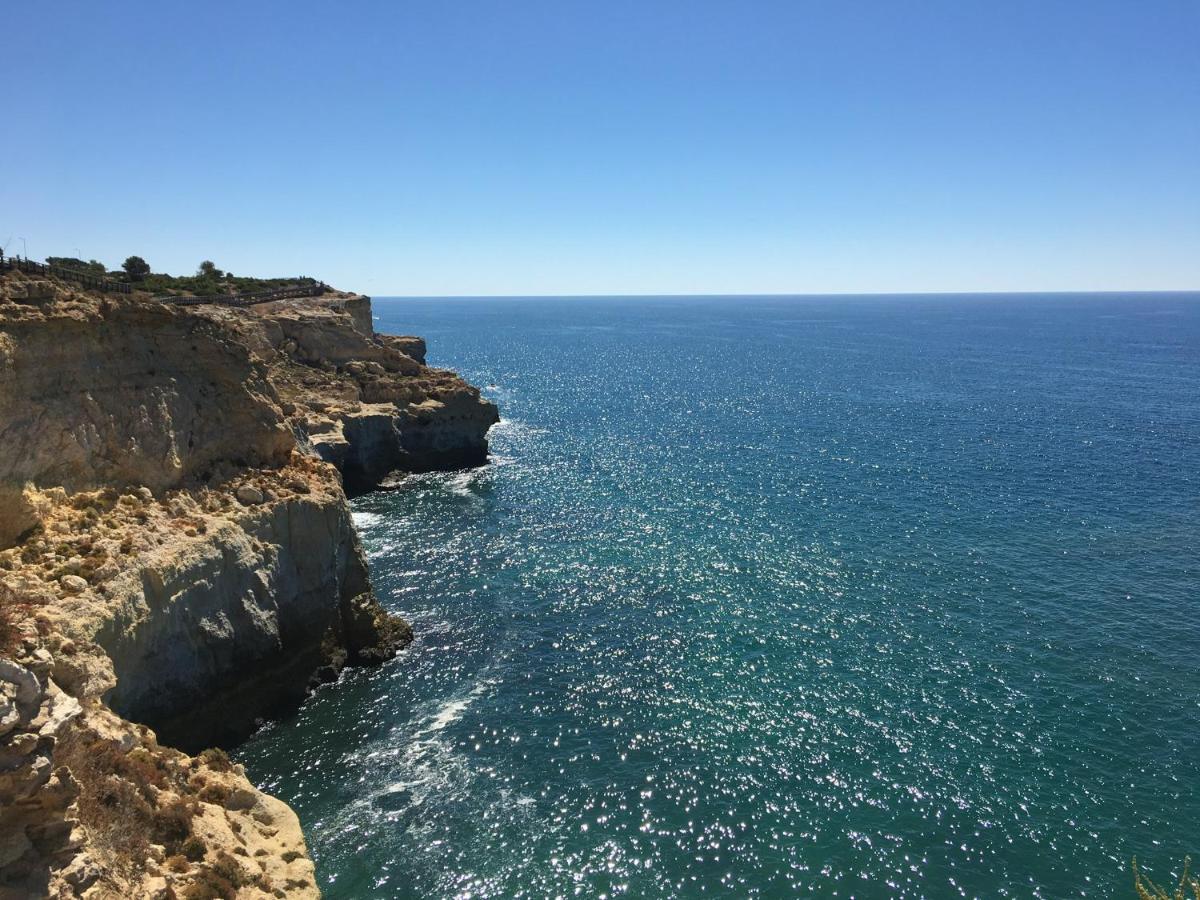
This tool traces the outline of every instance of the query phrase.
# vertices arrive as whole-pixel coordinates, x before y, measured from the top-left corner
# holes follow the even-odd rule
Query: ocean
[[[1200,294],[375,300],[378,330],[426,336],[431,364],[459,370],[501,408],[488,467],[418,476],[352,503],[381,600],[413,621],[417,640],[399,659],[320,689],[296,715],[266,727],[236,752],[252,779],[297,809],[327,898],[1132,897],[1131,858],[1163,879],[1200,847]]]

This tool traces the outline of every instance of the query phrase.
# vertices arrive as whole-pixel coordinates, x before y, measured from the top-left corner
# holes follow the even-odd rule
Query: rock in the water
[[[370,664],[384,661],[393,657],[412,641],[412,628],[406,621],[388,613],[371,591],[366,591],[344,602],[342,619],[345,630],[345,646],[357,662]]]

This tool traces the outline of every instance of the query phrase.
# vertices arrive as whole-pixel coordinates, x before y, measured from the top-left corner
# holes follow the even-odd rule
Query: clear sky
[[[641,293],[753,293],[1200,288],[1200,0],[929,0],[722,0],[624,0],[206,3],[28,0],[3,6],[0,45],[0,241],[35,258],[81,253],[115,266],[133,252],[159,271],[189,273],[203,257],[239,274],[308,274],[375,295]]]

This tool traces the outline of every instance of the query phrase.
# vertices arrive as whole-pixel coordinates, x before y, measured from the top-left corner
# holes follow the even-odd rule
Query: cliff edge
[[[481,464],[497,409],[455,374],[426,367],[422,340],[374,334],[368,298],[338,292],[241,308],[203,304],[178,308],[143,297],[105,297],[50,279],[0,273],[0,897],[215,897],[316,896],[318,892],[297,819],[289,808],[256,790],[215,745],[230,745],[347,664],[372,664],[392,657],[412,638],[408,624],[388,614],[374,597],[345,494],[374,489],[394,472]]]

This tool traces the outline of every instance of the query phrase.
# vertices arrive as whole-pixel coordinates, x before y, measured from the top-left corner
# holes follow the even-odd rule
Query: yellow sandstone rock
[[[299,822],[287,806],[257,790],[222,752],[203,748],[239,740],[261,716],[301,700],[309,685],[347,663],[374,663],[394,655],[412,636],[407,624],[386,613],[374,598],[343,490],[371,489],[392,472],[482,463],[496,409],[453,373],[425,368],[423,340],[374,335],[368,298],[338,293],[247,308],[165,306],[144,296],[106,298],[54,280],[0,273],[0,897],[319,896]]]

